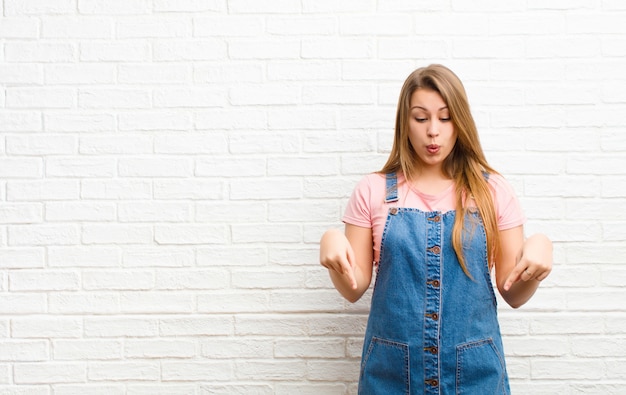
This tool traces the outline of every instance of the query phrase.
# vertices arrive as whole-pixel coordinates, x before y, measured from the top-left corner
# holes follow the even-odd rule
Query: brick
[[[84,324],[84,333],[85,337],[89,338],[93,337],[102,338],[129,337],[152,337],[157,336],[159,331],[158,326],[158,319],[138,316],[130,317],[119,316],[117,317],[90,317],[85,319]]]
[[[121,39],[150,38],[182,38],[191,36],[191,27],[184,18],[172,17],[152,16],[148,18],[137,17],[119,21],[116,25],[116,36]]]
[[[227,64],[213,63],[198,63],[194,64],[193,73],[193,81],[196,83],[217,83],[240,82],[253,82],[258,83],[263,81],[264,77],[264,68],[259,64],[251,64],[244,61],[240,62],[231,61]]]
[[[300,35],[308,35],[325,36],[332,35],[338,32],[338,25],[336,19],[328,16],[300,16],[296,17],[292,16],[271,16],[267,18],[267,26],[265,30],[269,33],[275,35],[283,35],[287,36]]]
[[[94,362],[89,364],[89,369],[87,375],[89,380],[94,381],[113,381],[134,380],[153,381],[158,379],[160,375],[159,362],[150,360],[138,362],[121,361],[111,362]]]
[[[64,245],[71,245],[76,244],[79,240],[79,232],[78,227],[72,224],[68,225],[63,224],[57,225],[51,225],[44,224],[40,225],[17,225],[9,227],[8,232],[8,241],[10,246],[41,246]]]
[[[340,78],[341,72],[341,65],[339,61],[328,61],[330,60],[320,61],[311,60],[304,63],[296,61],[272,61],[268,62],[267,69],[268,79],[272,81],[302,81],[331,80],[336,80]]]
[[[108,203],[73,202],[69,203],[65,202],[52,202],[45,205],[45,220],[51,222],[59,221],[66,222],[80,222],[107,221],[114,220],[116,216],[116,209],[115,205]]]
[[[0,27],[0,37],[9,39],[34,39],[38,37],[39,33],[39,24],[37,18],[16,16],[14,17],[7,17],[6,14]]]
[[[219,177],[228,174],[235,176],[263,176],[267,174],[267,169],[266,159],[262,158],[237,159],[233,158],[213,156],[212,158],[200,159],[196,161],[195,175],[202,177]]]
[[[271,311],[269,304],[269,296],[267,292],[261,292],[257,291],[248,291],[244,292],[240,291],[235,294],[231,292],[225,293],[216,292],[204,293],[197,297],[197,309],[199,313],[216,314],[222,314],[240,312],[240,313],[263,312],[267,312]]]
[[[188,203],[166,202],[130,202],[128,203],[122,203],[118,204],[118,220],[123,223],[127,222],[138,223],[145,222],[149,223],[156,222],[187,222],[191,217],[191,207]]]
[[[26,269],[43,268],[45,260],[43,248],[35,248],[31,247],[19,248],[7,248],[5,247],[0,250],[0,267],[4,269]]]
[[[41,205],[37,204],[24,203],[12,204],[4,204],[0,203],[0,224],[14,224],[41,223],[43,218]]]
[[[160,335],[165,337],[172,336],[176,337],[183,336],[208,336],[231,335],[234,333],[234,324],[232,316],[210,314],[212,315],[198,315],[176,318],[162,318],[159,323]]]
[[[225,6],[223,2],[219,0],[153,0],[153,10],[159,12],[199,12],[212,11],[221,12],[225,11]]]
[[[51,313],[60,315],[65,314],[114,314],[120,312],[120,298],[117,294],[107,293],[55,293],[49,297],[49,309]]]
[[[144,158],[130,158],[120,159],[118,163],[119,174],[125,177],[186,177],[192,175],[192,164],[190,160],[185,158],[170,158],[162,157],[160,158],[150,157]]]
[[[124,134],[110,135],[103,134],[93,135],[81,136],[78,143],[79,147],[78,150],[80,154],[95,155],[118,154],[149,154],[153,152],[153,137],[144,135],[137,135],[129,133],[122,133]]]
[[[157,273],[155,288],[161,290],[192,290],[215,289],[221,289],[229,282],[230,276],[228,272],[221,270],[189,269],[183,270],[162,270]]]
[[[228,51],[227,44],[221,40],[201,40],[181,41],[175,41],[171,40],[163,41],[158,41],[153,44],[153,59],[156,61],[205,61],[226,60]],[[172,37],[166,31],[167,37]]]
[[[148,290],[154,287],[155,282],[153,273],[147,271],[127,270],[122,271],[110,270],[105,271],[99,270],[86,270],[82,272],[82,287],[86,290],[97,290],[101,291],[114,290]]]
[[[288,40],[265,40],[236,38],[228,41],[228,54],[229,58],[239,60],[262,59],[260,60],[281,59],[296,59],[300,57],[301,51],[301,46],[300,42],[292,39]]]
[[[294,342],[294,339],[286,340],[277,340],[275,344],[275,354],[277,358],[318,358],[329,359],[345,357],[345,340],[341,338],[332,339],[324,338],[316,339],[300,339]]]
[[[140,359],[147,358],[193,358],[196,354],[196,347],[195,342],[182,340],[142,340],[130,340],[125,342],[124,347],[124,354],[125,358],[136,358]]]
[[[230,103],[235,106],[244,105],[282,105],[295,104],[301,102],[299,87],[286,86],[282,86],[278,84],[271,84],[273,85],[249,86],[238,88],[230,88],[229,93]]]
[[[373,57],[374,51],[374,41],[363,38],[326,38],[317,40],[306,39],[302,41],[302,57],[306,59],[367,59]]]
[[[316,1],[308,0],[304,0],[302,4],[303,13],[343,13],[356,12],[360,13],[366,10],[372,10],[376,8],[375,2],[371,0],[365,1],[347,0],[340,3],[330,0],[322,0]]]
[[[227,101],[227,95],[225,90],[204,87],[202,88],[165,88],[153,90],[153,102],[155,107],[173,108],[184,107],[182,108],[203,107],[221,107],[225,105]]]
[[[231,0],[228,4],[229,12],[236,14],[245,14],[252,13],[250,14],[265,13],[269,14],[282,13],[297,13],[301,10],[299,2],[295,2],[287,0],[280,0],[276,1],[266,0],[262,0],[251,2],[244,0]]]
[[[57,157],[49,159],[46,163],[46,168],[45,172],[48,177],[79,177],[84,178],[107,177],[111,177],[115,176],[117,172],[115,162],[107,158],[98,158],[94,157],[90,158],[76,157]]]
[[[82,340],[84,339],[74,339],[70,340],[55,340],[52,342],[53,358],[56,360],[108,360],[121,358],[123,345],[120,340],[96,339]]]
[[[97,199],[120,200],[129,200],[148,199],[152,197],[152,185],[150,181],[144,180],[136,180],[120,179],[116,179],[82,180],[80,184],[80,195],[82,199]]]
[[[123,114],[119,116],[119,126],[120,130],[137,132],[139,131],[177,130],[182,131],[191,129],[191,120],[189,115],[183,112],[167,111],[160,111],[158,112],[150,111],[131,114]]]
[[[123,62],[144,62],[150,60],[151,56],[150,51],[150,46],[148,40],[126,40],[122,42],[105,41],[101,42],[96,41],[92,42],[88,41],[79,43],[79,60],[87,62],[112,62],[116,61]]]
[[[42,130],[41,114],[37,112],[25,111],[27,112],[19,111],[3,111],[0,115],[0,132],[22,132],[26,131],[35,132]]]
[[[268,124],[267,115],[265,111],[253,110],[248,109],[244,110],[235,109],[237,110],[203,110],[194,113],[194,128],[200,130],[257,130],[266,129]]]
[[[193,251],[187,248],[175,247],[171,248],[163,246],[155,247],[144,247],[126,248],[123,255],[123,267],[143,267],[147,268],[164,267],[188,267],[193,265],[194,259]]]
[[[85,14],[89,15],[93,14],[106,15],[136,15],[149,14],[151,10],[151,2],[148,0],[112,0],[105,5],[96,0],[78,0],[78,10],[81,14]]]
[[[144,89],[96,89],[86,88],[79,90],[78,101],[79,108],[93,109],[102,108],[151,108],[151,91]]]
[[[222,225],[200,224],[173,224],[166,226],[155,226],[155,234],[154,238],[157,243],[163,245],[172,244],[177,245],[212,244],[224,244],[227,240],[227,236],[226,227]]]
[[[0,360],[4,361],[25,362],[47,361],[49,357],[48,347],[48,342],[44,340],[14,340],[4,341],[0,340]]]
[[[183,361],[166,361],[161,364],[161,377],[164,382],[173,381],[222,381],[228,381],[234,377],[234,370],[232,362],[228,361],[205,361],[201,362]]]
[[[113,116],[109,114],[81,114],[75,113],[73,114],[61,113],[55,114],[44,114],[45,131],[56,132],[92,132],[113,131],[115,121]]]
[[[187,395],[196,391],[196,384],[183,384],[179,382],[174,384],[168,384],[162,383],[158,385],[142,384],[126,384],[125,388],[128,388],[127,393],[125,389],[124,394],[141,395]]]
[[[34,135],[9,136],[6,137],[6,150],[8,154],[15,155],[39,156],[52,155],[67,155],[76,152],[76,140],[73,136],[55,135],[41,135],[43,134]]]
[[[75,1],[71,0],[60,0],[52,2],[37,0],[28,1],[12,0],[7,0],[4,2],[5,12],[6,15],[33,15],[56,14],[70,14],[75,12]]]
[[[64,17],[47,17],[42,19],[41,34],[41,38],[55,38],[53,39],[66,38],[95,39],[110,39],[113,35],[113,27],[114,25],[110,19],[102,18],[96,18]]]
[[[201,342],[201,356],[212,359],[230,359],[234,357],[239,358],[263,358],[268,359],[274,357],[274,344],[261,339],[241,339],[233,338],[216,337],[206,339]]]
[[[192,296],[188,294],[169,292],[153,292],[129,291],[121,294],[120,302],[123,313],[191,313],[195,304]]]
[[[80,189],[78,181],[57,179],[58,180],[14,181],[7,182],[7,200],[12,201],[29,201],[33,202],[42,201],[77,199],[79,195]]]
[[[223,182],[216,180],[207,180],[192,178],[190,179],[155,180],[153,183],[154,193],[154,198],[158,200],[174,200],[178,199],[191,200],[218,200],[223,198],[225,194]]]
[[[88,244],[149,244],[153,239],[153,232],[152,227],[148,225],[120,224],[90,224],[82,227],[82,233],[81,238],[83,243]]]
[[[9,274],[9,290],[17,292],[24,291],[63,291],[78,290],[80,287],[80,280],[78,274],[72,271],[48,271],[21,270]]]
[[[71,317],[57,317],[51,318],[43,316],[32,316],[30,317],[20,317],[12,319],[11,324],[11,330],[13,338],[39,338],[43,339],[56,338],[79,338],[82,334],[83,328],[82,319]]]
[[[70,246],[66,247],[48,247],[47,263],[51,267],[81,268],[84,267],[118,267],[121,262],[121,253],[119,247],[103,247],[93,246],[85,247]]]
[[[16,384],[40,384],[69,383],[84,382],[87,375],[87,364],[78,362],[66,362],[62,363],[56,362],[43,362],[37,363],[17,364],[14,369],[14,379]]]
[[[257,362],[249,361],[236,362],[236,373],[237,377],[245,378],[249,378],[257,380],[264,378],[267,379],[274,379],[279,378],[291,380],[301,379],[305,377],[305,372],[308,365],[302,360],[295,359],[293,360],[289,360],[255,361]]]
[[[187,133],[183,135],[170,135],[156,136],[154,144],[154,149],[156,153],[176,154],[190,154],[194,153],[201,154],[225,154],[228,150],[227,138],[224,134],[211,132],[212,133],[194,134]]]
[[[61,85],[74,84],[78,85],[87,84],[113,84],[116,80],[116,71],[115,66],[110,64],[84,63],[56,63],[44,66],[44,80],[47,85]],[[92,115],[83,115],[86,116],[94,116]]]
[[[123,385],[119,384],[104,385],[102,383],[98,384],[56,384],[54,387],[55,395],[82,395],[88,393],[91,395],[125,395],[125,389]]]
[[[135,64],[131,63],[129,64],[121,64],[118,68],[118,81],[122,83],[131,84],[177,84],[186,82],[191,80],[192,68],[184,63],[179,64],[159,63],[149,64],[151,63],[139,63]]]
[[[24,63],[4,63],[0,65],[0,82],[4,84],[18,84],[22,85],[37,84],[41,84],[43,81],[43,68],[40,64]]]
[[[42,165],[40,159],[30,158],[26,159],[26,158],[21,159],[13,158],[8,159],[0,159],[0,176],[6,178],[34,178],[39,177],[42,173]]]
[[[349,36],[352,35],[375,35],[379,36],[392,35],[402,36],[412,34],[413,28],[410,15],[389,15],[363,16],[343,15],[339,17],[339,31],[341,35]]]
[[[234,243],[256,243],[254,242],[296,243],[300,242],[302,238],[302,233],[299,225],[289,224],[271,223],[273,224],[249,224],[235,225],[231,226],[232,230],[232,239]]]

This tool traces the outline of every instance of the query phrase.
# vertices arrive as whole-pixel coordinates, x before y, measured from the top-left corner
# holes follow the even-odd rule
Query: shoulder
[[[386,177],[384,174],[376,173],[370,173],[361,178],[361,179],[357,184],[355,188],[356,191],[365,192],[369,195],[381,193],[385,193],[386,183]]]
[[[507,181],[505,177],[498,173],[489,173],[488,178],[488,183],[495,195],[495,196],[508,195],[515,195],[515,191],[511,184]]]

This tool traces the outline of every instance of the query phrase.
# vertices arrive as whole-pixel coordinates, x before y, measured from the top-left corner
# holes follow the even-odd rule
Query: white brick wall
[[[403,79],[416,67],[439,61],[455,69],[466,85],[489,160],[515,185],[529,218],[528,232],[545,231],[555,240],[556,269],[532,301],[516,312],[501,304],[501,321],[514,394],[623,394],[626,387],[626,139],[623,108],[626,103],[626,6],[620,0],[504,2],[500,1],[172,0],[0,0],[0,387],[1,394],[79,395],[86,394],[355,394],[369,295],[353,306],[341,299],[317,261],[317,241],[325,228],[338,225],[345,202],[358,178],[381,167],[390,148],[396,100]]]

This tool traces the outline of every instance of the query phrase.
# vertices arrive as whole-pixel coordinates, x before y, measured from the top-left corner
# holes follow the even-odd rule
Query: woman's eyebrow
[[[421,109],[426,111],[428,110],[424,107],[420,106],[414,106],[410,108],[411,110],[416,109],[414,108]],[[438,111],[446,110],[449,108],[446,106],[439,108]]]

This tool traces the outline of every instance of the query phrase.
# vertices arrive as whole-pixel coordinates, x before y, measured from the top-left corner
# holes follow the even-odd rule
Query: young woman
[[[452,71],[440,64],[415,70],[406,80],[400,93],[393,146],[388,160],[381,171],[366,176],[355,188],[344,215],[345,233],[332,229],[324,234],[320,242],[320,262],[326,267],[337,290],[349,301],[356,302],[369,287],[376,267],[376,277],[362,355],[358,394],[510,394],[491,276],[495,272],[495,283],[504,300],[514,308],[521,306],[532,297],[540,282],[549,275],[552,265],[552,243],[546,236],[538,234],[524,240],[523,229],[525,218],[512,188],[486,161],[462,83]]]

